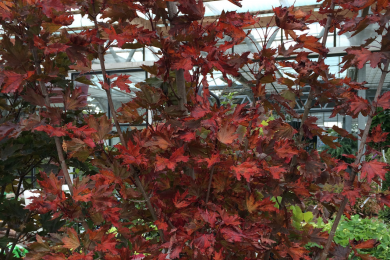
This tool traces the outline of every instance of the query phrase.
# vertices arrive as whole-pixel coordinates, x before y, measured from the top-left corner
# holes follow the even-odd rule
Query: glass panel
[[[108,105],[106,93],[101,87],[98,81],[102,81],[102,75],[100,74],[91,74],[89,75],[75,75],[74,78],[75,80],[77,77],[81,77],[83,76],[88,79],[96,85],[88,85],[75,81],[74,80],[75,87],[79,87],[83,88],[87,90],[88,97],[87,99],[89,111],[92,113],[98,113],[102,112],[107,113],[108,111]]]
[[[126,92],[121,90],[117,87],[112,88],[111,92],[115,109],[116,111],[123,104],[128,102],[134,98],[135,96],[135,92],[139,91],[135,86],[136,84],[145,80],[145,71],[136,71],[132,72],[120,73],[115,73],[111,72],[108,74],[125,75],[130,75],[129,81],[133,82],[127,85],[130,87],[131,92],[129,93]],[[140,115],[145,114],[146,110],[142,109],[141,108],[138,112]],[[111,79],[111,82],[113,82],[118,78],[116,77],[115,77]],[[142,122],[145,123],[147,122]]]

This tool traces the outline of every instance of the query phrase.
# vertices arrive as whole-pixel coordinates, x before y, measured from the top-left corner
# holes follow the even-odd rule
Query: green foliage
[[[321,150],[327,150],[327,151],[331,156],[335,158],[340,159],[348,163],[352,163],[354,161],[353,159],[344,157],[343,154],[356,154],[358,149],[357,145],[357,141],[354,141],[348,138],[344,138],[339,136],[338,135],[334,130],[330,129],[329,131],[329,135],[334,136],[338,136],[338,142],[339,142],[341,146],[336,148],[336,149],[330,147],[326,145],[322,146]]]
[[[369,254],[379,259],[390,259],[390,241],[389,226],[382,221],[377,219],[360,218],[358,215],[353,215],[349,221],[344,215],[339,224],[334,238],[334,242],[344,247],[348,245],[351,240],[361,241],[361,240],[365,241],[371,239],[376,239],[381,243],[375,247],[370,249],[360,250],[362,253]],[[324,225],[324,230],[330,232],[333,222],[329,222],[328,224]]]

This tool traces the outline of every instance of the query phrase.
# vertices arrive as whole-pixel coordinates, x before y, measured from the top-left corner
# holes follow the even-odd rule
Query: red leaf
[[[196,248],[198,248],[202,254],[204,254],[208,248],[213,247],[215,242],[215,238],[213,234],[203,234],[194,239],[193,244]]]
[[[367,177],[368,184],[369,183],[371,183],[371,180],[377,176],[378,176],[383,180],[385,180],[385,174],[386,174],[388,170],[386,169],[388,166],[388,164],[381,162],[380,162],[376,160],[373,160],[369,162],[363,162],[362,165],[361,174],[361,178],[363,178]]]
[[[293,156],[298,154],[298,150],[294,147],[291,146],[291,141],[290,143],[289,139],[281,139],[281,140],[276,142],[275,145],[275,150],[277,155],[282,158],[292,158]]]
[[[116,86],[121,90],[126,92],[129,93],[131,92],[130,87],[129,88],[128,84],[132,83],[129,79],[130,75],[119,75],[115,81],[111,84],[111,87],[115,87]]]
[[[173,170],[175,168],[176,162],[170,161],[169,159],[162,157],[161,158],[158,154],[156,157],[156,171],[161,171],[165,169],[166,168]]]
[[[387,137],[390,134],[387,132],[383,132],[381,128],[381,124],[380,124],[375,127],[374,127],[370,133],[370,135],[367,139],[367,142],[372,142],[377,143],[386,141]]]
[[[362,69],[365,63],[369,61],[372,68],[376,68],[381,61],[382,59],[386,59],[386,57],[383,53],[379,52],[372,52],[362,47],[360,49],[352,48],[346,50],[348,54],[354,55],[354,57],[352,61],[352,63],[357,65],[358,69]]]
[[[203,159],[207,162],[208,165],[208,169],[209,168],[213,165],[219,162],[220,162],[220,154],[213,154],[212,153],[211,158],[207,158]]]
[[[314,36],[300,35],[297,40],[299,43],[303,43],[303,47],[308,49],[312,51],[323,55],[327,53],[329,50],[323,46],[321,42],[318,41],[321,39]]]
[[[236,175],[236,177],[239,181],[241,179],[241,175],[242,176],[249,182],[251,178],[254,174],[258,173],[259,171],[258,167],[257,167],[255,162],[251,161],[247,161],[247,162],[242,163],[239,165],[235,166],[231,166],[230,170],[231,169]]]
[[[47,55],[55,53],[67,51],[65,50],[68,48],[70,47],[64,44],[59,43],[55,43],[50,45],[49,45],[45,48],[44,52],[46,56]]]
[[[229,242],[240,242],[242,239],[242,233],[236,232],[238,231],[231,229],[233,228],[222,228],[220,231],[225,240],[227,240]]]
[[[180,60],[172,65],[172,69],[177,70],[181,69],[186,70],[190,70],[194,67],[193,66],[192,62],[190,58],[180,58]]]
[[[170,160],[171,161],[173,161],[177,163],[178,162],[188,162],[189,158],[189,156],[185,156],[183,155],[184,153],[184,147],[181,147],[178,149],[171,155]]]
[[[4,73],[7,79],[6,80],[1,92],[4,93],[9,93],[18,92],[20,89],[23,81],[27,76],[27,74],[18,74],[12,71],[4,71]]]
[[[67,231],[68,237],[64,237],[62,240],[63,244],[64,242],[64,247],[66,248],[75,250],[76,249],[80,246],[80,242],[78,236],[76,232],[73,228],[68,228]]]
[[[346,196],[350,202],[352,204],[350,205],[355,205],[356,201],[356,198],[359,198],[360,193],[358,189],[353,189],[353,190],[348,187],[345,187],[342,193],[342,195]]]
[[[215,226],[216,218],[217,214],[214,212],[209,212],[206,210],[207,211],[199,210],[200,212],[200,214],[204,220],[205,221],[210,224],[210,225],[213,229]]]
[[[237,128],[227,123],[225,125],[221,127],[217,135],[218,140],[223,143],[226,144],[230,144],[239,137],[237,136],[239,135],[235,134]]]
[[[64,96],[64,106],[66,110],[73,110],[84,107],[87,105],[87,96],[85,95],[84,94],[81,88],[77,88],[71,91],[68,87],[68,89],[66,89]]]
[[[280,177],[281,173],[286,172],[286,169],[279,166],[272,166],[271,168],[270,166],[270,171],[272,175],[273,179],[280,179]]]
[[[158,228],[158,229],[166,231],[168,230],[168,225],[165,221],[161,220],[156,220],[155,223]]]
[[[35,128],[34,129],[34,130],[39,131],[43,131],[47,133],[50,137],[56,136],[57,137],[66,136],[67,132],[62,128],[61,127],[57,127],[55,128],[49,125],[41,125]]]
[[[186,199],[187,196],[189,192],[188,190],[181,194],[178,190],[173,201],[174,204],[176,208],[182,208],[186,207],[192,203],[194,201],[195,197],[191,197]]]
[[[377,240],[375,239],[371,239],[366,241],[361,242],[354,246],[354,248],[359,249],[369,249],[374,247],[377,246]]]
[[[367,100],[360,97],[355,97],[354,99],[350,100],[349,105],[350,103],[350,108],[353,115],[350,115],[354,118],[356,118],[359,113],[362,113],[362,115],[367,116],[367,115],[371,108],[370,105]]]
[[[380,96],[377,102],[377,104],[378,106],[383,108],[384,109],[390,109],[390,91],[386,92],[384,94]]]
[[[246,200],[246,207],[249,213],[252,213],[256,211],[260,204],[260,202],[255,200],[255,198],[253,194],[252,194],[248,197],[247,195]]]

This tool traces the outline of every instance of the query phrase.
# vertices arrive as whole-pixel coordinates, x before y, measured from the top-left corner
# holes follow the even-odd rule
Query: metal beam
[[[129,53],[128,57],[126,58],[126,62],[131,62],[136,51],[136,49],[132,49]]]
[[[118,56],[114,49],[112,48],[113,47],[109,48],[109,51],[110,53],[113,57],[116,62],[121,62],[121,59],[123,59],[122,57]]]

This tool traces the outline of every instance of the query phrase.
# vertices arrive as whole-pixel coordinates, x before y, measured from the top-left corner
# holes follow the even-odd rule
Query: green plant
[[[348,158],[342,155],[345,155],[356,154],[358,148],[357,145],[357,141],[351,139],[346,137],[342,137],[337,134],[332,128],[328,132],[330,136],[338,137],[338,140],[340,144],[340,146],[336,148],[331,148],[330,146],[326,145],[322,146],[320,150],[327,150],[327,151],[331,156],[335,158],[340,159],[348,163],[352,163],[355,159]]]
[[[366,240],[375,239],[381,243],[375,247],[368,249],[359,249],[358,251],[365,254],[369,254],[379,259],[390,259],[390,241],[389,226],[382,221],[374,218],[371,219],[367,218],[362,218],[357,215],[353,215],[350,220],[343,216],[343,217],[339,224],[334,238],[334,242],[344,247],[348,246],[352,240],[361,241],[361,240],[366,241]],[[324,225],[324,230],[329,232],[332,226],[333,222],[332,221]],[[352,259],[357,259],[355,258],[349,258]]]

